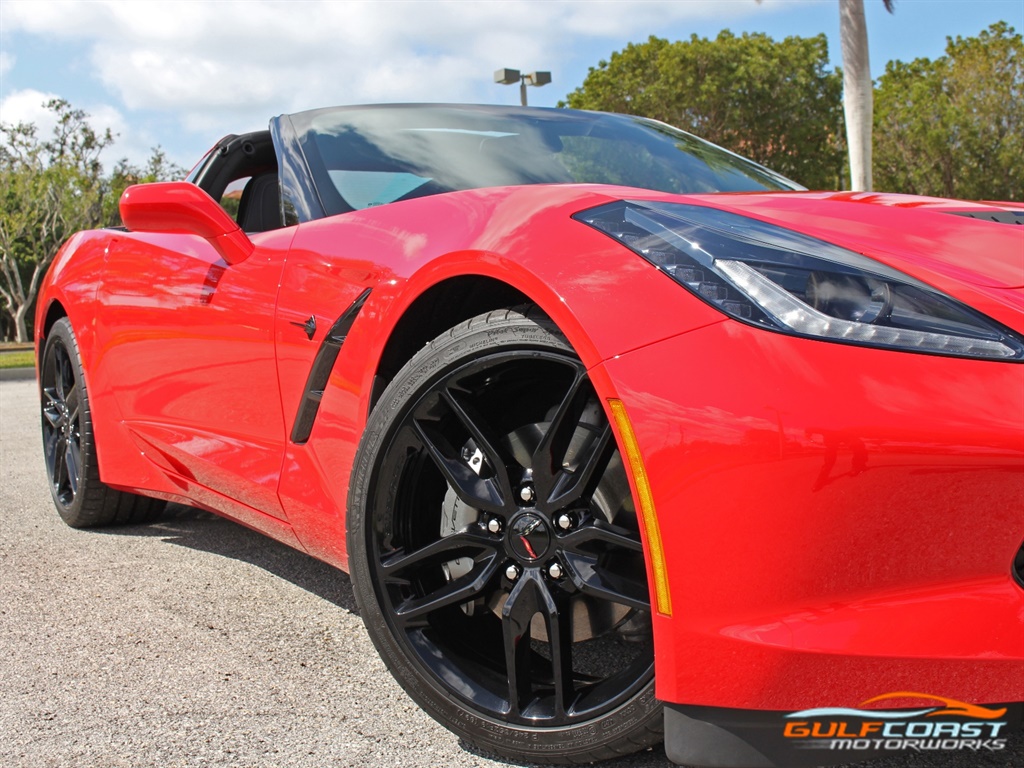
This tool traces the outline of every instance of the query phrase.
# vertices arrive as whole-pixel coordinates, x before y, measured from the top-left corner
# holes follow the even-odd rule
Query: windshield
[[[549,109],[409,105],[323,109],[287,116],[311,173],[326,214],[330,215],[432,194],[494,186],[581,182],[622,185],[675,193],[701,193],[795,189],[799,186],[764,168],[691,135],[655,121],[631,116]]]

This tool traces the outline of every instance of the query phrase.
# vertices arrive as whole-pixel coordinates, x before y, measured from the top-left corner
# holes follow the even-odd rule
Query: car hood
[[[1024,206],[1007,203],[977,203],[904,195],[869,193],[816,193],[788,192],[728,194],[684,196],[687,202],[701,204],[777,224],[855,251],[930,283],[960,282],[984,288],[1004,290],[1024,288]],[[1021,224],[992,221],[993,214],[998,218],[1016,218]],[[664,195],[635,195],[633,199],[666,199]]]

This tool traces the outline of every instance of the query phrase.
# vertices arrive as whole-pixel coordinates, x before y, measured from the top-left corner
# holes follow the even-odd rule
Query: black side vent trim
[[[984,221],[990,221],[998,223],[1007,224],[1024,225],[1024,211],[1018,211],[1003,210],[999,211],[947,211],[946,213]]]
[[[302,445],[308,440],[319,409],[322,396],[342,346],[352,325],[370,294],[372,289],[366,288],[332,326],[322,342],[315,358],[308,377],[291,434],[291,442]]]

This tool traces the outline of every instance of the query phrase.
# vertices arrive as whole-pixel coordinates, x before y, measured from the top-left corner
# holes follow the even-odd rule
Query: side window
[[[253,177],[247,176],[229,183],[219,202],[223,209],[237,222],[242,195],[246,184]]]

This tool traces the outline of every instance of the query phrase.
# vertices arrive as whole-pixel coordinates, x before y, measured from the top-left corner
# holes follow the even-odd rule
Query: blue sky
[[[46,128],[42,100],[57,95],[90,112],[97,127],[110,127],[119,137],[106,159],[124,156],[141,163],[157,143],[179,164],[188,167],[221,135],[265,127],[270,115],[333,104],[416,101],[518,103],[518,88],[493,84],[492,72],[499,67],[552,70],[553,84],[530,90],[530,104],[550,107],[583,82],[588,68],[628,43],[642,41],[652,34],[673,40],[696,35],[714,38],[724,27],[736,32],[764,32],[777,39],[826,33],[833,65],[840,63],[837,0],[583,0],[378,0],[374,2],[236,0],[89,0],[0,0],[0,122],[33,121]],[[972,36],[1000,19],[1024,31],[1024,0],[897,0],[894,14],[885,13],[882,0],[865,0],[873,74],[881,75],[888,60],[941,56],[948,36]]]

